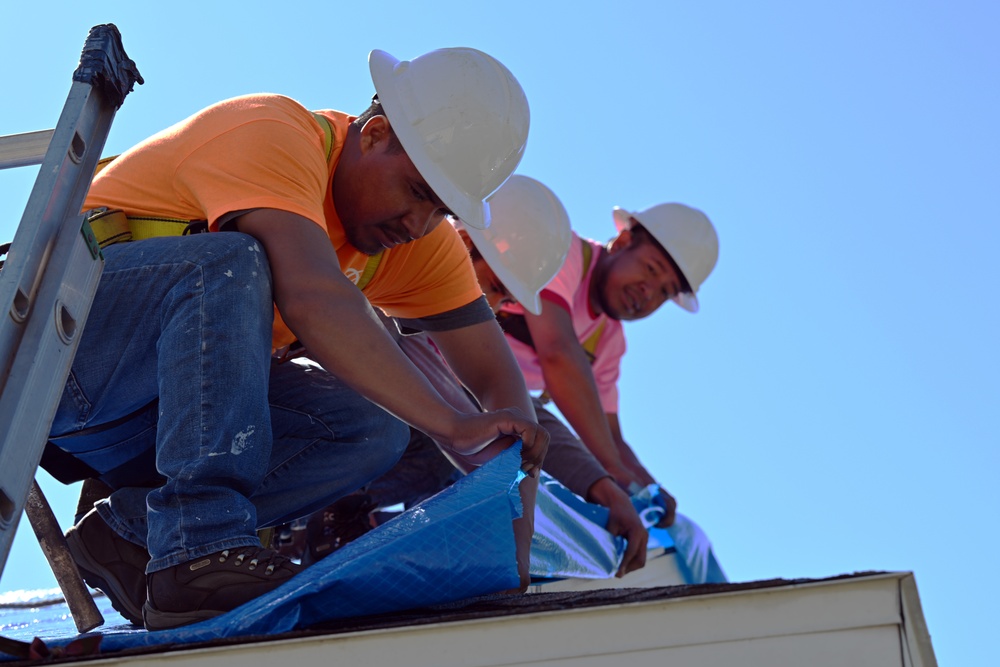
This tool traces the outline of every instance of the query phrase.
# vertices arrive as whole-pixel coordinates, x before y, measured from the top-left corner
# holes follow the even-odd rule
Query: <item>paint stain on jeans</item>
[[[259,255],[261,251],[259,247],[255,242],[250,246],[248,246],[248,250],[256,254],[254,256],[255,262],[257,266],[260,266],[260,260]]]
[[[238,455],[244,452],[249,445],[249,440],[255,431],[255,426],[249,425],[247,429],[236,434],[232,441],[230,450],[233,455]]]

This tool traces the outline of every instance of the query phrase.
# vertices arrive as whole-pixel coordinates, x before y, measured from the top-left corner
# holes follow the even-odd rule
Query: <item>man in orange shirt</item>
[[[439,224],[449,214],[481,228],[489,223],[488,197],[514,171],[523,152],[530,118],[520,84],[501,63],[474,49],[440,49],[403,63],[378,50],[368,57],[378,100],[359,118],[328,110],[314,113],[278,95],[253,95],[223,101],[142,142],[113,161],[93,182],[85,207],[121,210],[133,221],[148,217],[204,222],[211,233],[151,238],[108,246],[104,273],[51,433],[52,444],[85,464],[114,491],[66,533],[70,548],[87,582],[102,589],[125,617],[152,630],[174,627],[217,616],[288,581],[302,566],[261,545],[255,531],[312,513],[389,469],[406,445],[408,423],[464,455],[477,453],[501,438],[522,440],[523,469],[531,474],[521,488],[528,511],[549,436],[537,424],[524,381],[476,281],[465,247],[451,226]],[[410,327],[427,330],[488,412],[464,414],[447,403],[400,351],[372,311],[372,303]],[[532,511],[515,523],[522,586],[526,585]],[[272,353],[289,345],[303,345],[315,362],[276,363]]]

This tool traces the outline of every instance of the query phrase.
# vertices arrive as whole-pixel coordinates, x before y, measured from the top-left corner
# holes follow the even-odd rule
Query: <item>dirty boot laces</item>
[[[267,556],[265,561],[267,564],[264,574],[268,575],[272,574],[275,569],[284,563],[290,561],[290,559],[274,551],[252,547],[246,547],[237,551],[235,555],[235,560],[233,564],[238,567],[242,566],[248,556],[253,556],[249,561],[248,570],[255,570],[260,563],[260,556]],[[220,552],[218,560],[221,563],[225,563],[235,550],[227,549]]]

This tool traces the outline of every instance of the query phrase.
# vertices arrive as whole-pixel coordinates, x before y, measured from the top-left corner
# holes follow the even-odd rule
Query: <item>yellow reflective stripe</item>
[[[589,337],[582,342],[582,345],[592,364],[596,356],[595,352],[607,321],[605,319],[599,326]],[[593,248],[587,240],[582,240],[583,268],[582,275],[586,275],[593,257]]]
[[[132,232],[132,240],[140,240],[157,237],[182,235],[191,221],[181,219],[146,217],[128,217],[129,226]]]
[[[357,287],[362,290],[364,289],[373,277],[383,257],[383,253],[381,251],[379,254],[369,257],[362,273],[358,280]]]
[[[98,209],[89,217],[88,221],[100,247],[104,248],[115,243],[165,236],[173,236],[182,235],[191,222],[187,220],[166,218],[142,217],[129,217],[119,210]]]
[[[583,267],[582,274],[586,276],[591,260],[592,262],[593,249],[589,242],[585,240],[581,240],[582,242]]]
[[[604,320],[599,326],[582,344],[582,346],[592,364],[596,357],[596,349],[605,326],[607,322]]]
[[[100,247],[103,248],[114,243],[132,240],[132,233],[127,218],[123,212],[119,210],[98,209],[90,215],[88,221]]]
[[[334,144],[334,139],[332,123],[328,118],[321,114],[313,112],[313,115],[323,130],[324,134],[324,151],[328,162],[332,152]]]

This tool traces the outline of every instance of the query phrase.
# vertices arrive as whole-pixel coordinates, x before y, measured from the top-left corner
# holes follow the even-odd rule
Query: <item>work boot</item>
[[[142,609],[146,599],[146,576],[145,569],[150,557],[146,549],[127,540],[116,533],[97,512],[96,507],[82,517],[78,523],[67,530],[66,537],[69,550],[85,582],[93,588],[103,591],[115,609],[132,624],[143,625]]]
[[[372,529],[370,513],[377,508],[368,494],[354,493],[338,500],[310,517],[307,524],[306,548],[302,558],[302,564],[309,565],[315,563],[354,540],[368,532]]]
[[[228,549],[169,568],[151,573],[147,579],[147,600],[142,610],[146,630],[162,630],[181,626],[218,616],[270,591],[286,582],[304,567],[270,549],[259,546]]]

